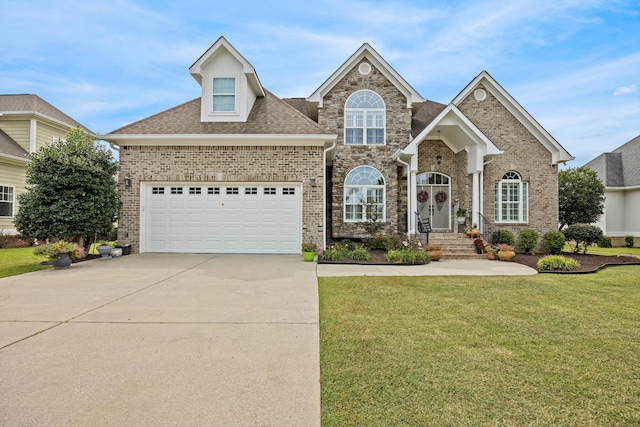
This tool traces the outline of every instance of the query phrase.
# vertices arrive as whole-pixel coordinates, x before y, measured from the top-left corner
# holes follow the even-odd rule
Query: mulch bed
[[[580,268],[570,271],[544,271],[544,273],[581,274],[579,273],[593,273],[607,266],[624,265],[640,265],[640,258],[629,256],[608,256],[588,254],[582,254],[564,253],[561,255],[575,259],[580,263]],[[530,267],[537,270],[537,263],[539,259],[545,256],[541,254],[532,255],[522,254],[517,254],[513,261]]]

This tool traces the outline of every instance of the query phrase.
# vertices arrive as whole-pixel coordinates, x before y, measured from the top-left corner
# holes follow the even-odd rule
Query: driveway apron
[[[315,263],[304,263],[299,256],[176,254],[140,254],[104,261],[95,260],[79,263],[66,270],[48,270],[0,279],[0,426],[52,425],[82,425],[320,426],[320,395],[318,301]]]

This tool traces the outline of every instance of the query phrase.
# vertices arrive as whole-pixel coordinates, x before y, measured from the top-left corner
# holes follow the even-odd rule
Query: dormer
[[[265,96],[265,92],[252,65],[222,36],[190,67],[190,73],[202,87],[201,107],[201,122],[245,122],[250,113],[256,98]]]

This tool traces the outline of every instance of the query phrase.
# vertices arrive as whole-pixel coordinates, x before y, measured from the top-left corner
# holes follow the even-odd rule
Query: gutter
[[[324,176],[323,183],[323,205],[322,209],[323,213],[323,221],[322,225],[323,235],[323,250],[327,249],[326,248],[326,243],[327,238],[326,233],[326,221],[327,217],[326,206],[327,189],[326,178],[327,180],[326,173],[326,156],[328,152],[334,150],[337,144],[337,139],[335,139],[330,147],[324,149],[323,154],[323,178]]]

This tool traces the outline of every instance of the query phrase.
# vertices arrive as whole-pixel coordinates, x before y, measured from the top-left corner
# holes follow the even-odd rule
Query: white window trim
[[[12,188],[12,194],[13,198],[12,198],[11,202],[0,200],[0,202],[7,203],[11,203],[11,211],[10,216],[0,216],[0,218],[14,218],[15,216],[15,209],[17,196],[16,193],[16,187],[11,185],[8,185],[0,184],[0,187]]]
[[[345,106],[343,119],[344,123],[343,134],[343,144],[350,146],[386,146],[386,105],[383,98],[376,92],[370,89],[362,89],[351,94],[345,103]],[[382,144],[367,144],[367,113],[374,112],[378,113],[382,112],[383,128],[382,126],[383,134],[383,140]],[[362,144],[347,143],[347,112],[358,112],[363,114],[363,124],[362,128],[363,133],[362,138]],[[353,96],[364,91],[375,93],[381,100],[384,108],[356,108],[346,107],[346,105]],[[361,129],[359,128],[353,127],[348,129]],[[380,129],[378,128],[370,128],[373,129]]]
[[[495,212],[494,217],[496,224],[529,224],[529,183],[522,180],[521,175],[514,171],[509,171],[504,174],[501,180],[497,182],[494,188],[496,194],[494,195],[495,199],[494,203],[495,207]],[[519,202],[518,203],[518,220],[511,220],[503,219],[502,214],[503,201],[501,196],[502,192],[503,184],[518,183],[518,187]],[[508,173],[514,173],[518,175],[519,179],[505,179],[504,176]],[[525,187],[527,188],[525,198],[524,191]]]
[[[232,75],[214,75],[211,79],[211,114],[216,115],[238,115],[238,88],[239,80],[238,76]],[[231,95],[231,93],[224,93],[216,94],[214,93],[215,79],[222,79],[225,78],[234,78],[234,107],[233,111],[215,111],[215,102],[214,100],[216,95],[220,96]]]
[[[343,220],[347,223],[351,223],[368,222],[366,204],[363,199],[359,204],[354,203],[348,206],[362,205],[362,219],[355,219],[347,218],[347,188],[357,188],[361,189],[366,198],[367,193],[367,189],[382,189],[382,218],[378,218],[378,222],[386,222],[386,180],[383,175],[378,169],[368,165],[360,165],[352,169],[347,175],[347,176],[360,167],[365,166],[371,167],[378,172],[384,181],[384,185],[353,185],[343,184]]]

